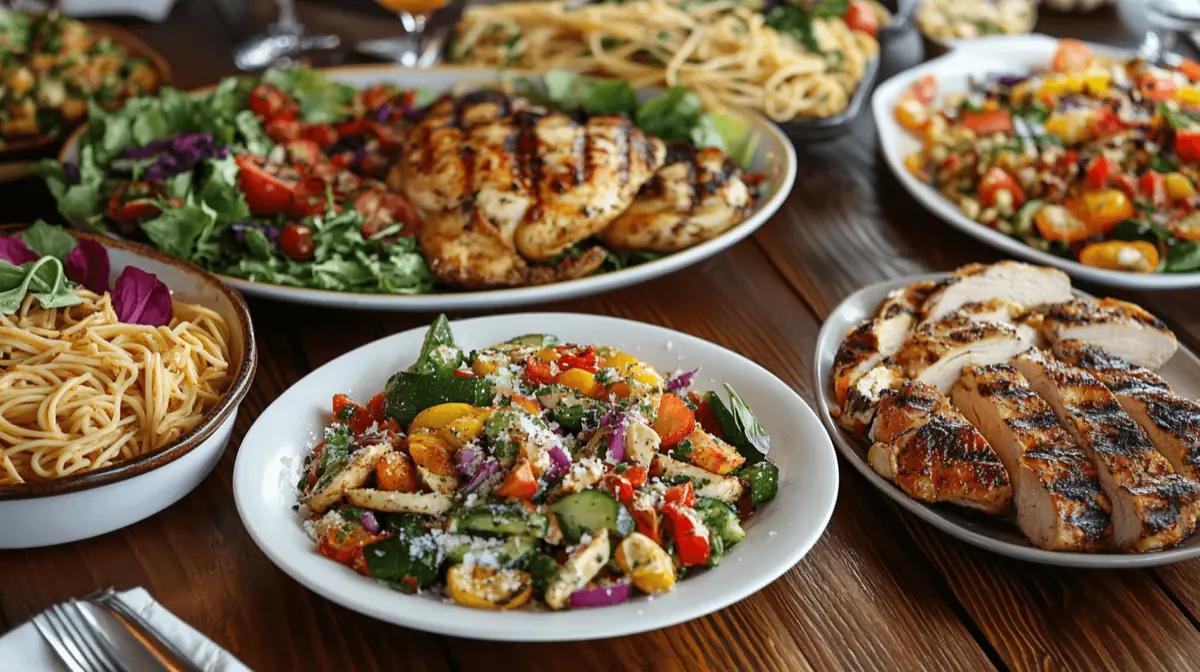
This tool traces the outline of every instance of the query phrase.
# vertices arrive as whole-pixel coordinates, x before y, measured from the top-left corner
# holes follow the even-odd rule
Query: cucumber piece
[[[385,389],[385,413],[406,428],[419,412],[436,405],[453,402],[465,403],[477,406],[490,406],[494,395],[490,384],[483,379],[425,374],[403,371],[395,374],[387,383]]]
[[[551,581],[558,575],[562,568],[552,557],[545,555],[537,555],[531,560],[526,568],[531,577],[535,594],[539,596],[543,596]]]
[[[509,463],[519,455],[521,446],[521,439],[526,436],[526,431],[521,428],[522,419],[536,426],[542,426],[542,421],[522,409],[512,408],[493,412],[484,423],[484,432],[493,453],[503,464]]]
[[[598,426],[601,413],[597,406],[589,404],[581,404],[572,406],[559,405],[549,411],[549,418],[564,429],[572,433],[579,433],[585,425],[593,428]]]
[[[521,535],[543,538],[550,532],[549,520],[545,515],[527,510],[522,505],[488,504],[461,511],[453,516],[450,522],[450,531],[454,533],[476,532],[488,534]]]
[[[1031,233],[1033,229],[1035,221],[1035,217],[1037,213],[1046,202],[1042,199],[1033,199],[1022,205],[1015,215],[1015,230],[1017,235],[1027,235]]]
[[[442,313],[434,321],[427,332],[418,358],[409,369],[414,373],[452,375],[453,370],[457,369],[462,360],[462,352],[456,347],[453,334],[446,316]],[[457,359],[453,356],[457,352]]]
[[[508,536],[500,545],[496,545],[494,539],[472,538],[445,547],[445,559],[452,563],[463,563],[469,555],[478,558],[484,555],[493,556],[501,568],[523,567],[531,560],[536,552],[536,539],[529,536]]]
[[[556,336],[549,334],[528,334],[509,339],[505,344],[531,347],[548,348],[557,346],[560,342]]]
[[[438,548],[436,544],[425,541],[425,535],[397,535],[374,543],[364,548],[364,558],[371,577],[384,581],[401,591],[411,593],[414,588],[423,588],[433,584],[437,580],[438,566]]]
[[[569,495],[549,506],[557,517],[561,528],[565,536],[572,541],[578,541],[583,535],[592,533],[603,528],[620,537],[627,536],[637,529],[635,522],[625,507],[609,494],[598,490],[586,490]]]
[[[729,397],[729,405],[724,404],[715,393],[710,392],[705,395],[715,416],[725,440],[736,448],[741,455],[746,458],[746,463],[752,465],[762,461],[769,452],[770,444],[769,437],[759,424],[751,409],[729,384],[725,384]]]
[[[754,465],[743,467],[734,473],[749,487],[752,503],[755,507],[777,497],[779,485],[779,471],[777,466],[767,460]]]
[[[708,497],[696,497],[695,511],[701,516],[705,523],[722,541],[726,548],[735,545],[745,538],[746,534],[741,525],[740,520],[733,506],[723,501]]]
[[[714,533],[710,535],[710,557],[707,566],[712,567],[718,566],[726,550],[726,545],[720,535]]]

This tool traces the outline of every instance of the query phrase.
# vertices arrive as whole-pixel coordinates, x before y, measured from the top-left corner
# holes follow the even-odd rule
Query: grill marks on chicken
[[[1085,371],[1074,369],[1036,353],[1024,353],[1012,363],[1029,381],[1031,386],[1053,409],[1060,423],[1089,455],[1097,469],[1102,487],[1112,502],[1113,538],[1119,548],[1137,551],[1153,550],[1176,544],[1191,535],[1195,529],[1200,485],[1174,472],[1168,461],[1155,450],[1145,432],[1124,412],[1115,396],[1094,377]]]
[[[668,147],[666,163],[642,189],[633,202],[600,236],[611,247],[626,250],[647,250],[662,253],[671,253],[690,247],[720,235],[745,219],[753,203],[751,190],[743,180],[739,167],[718,148],[697,149],[691,143],[673,143]]]
[[[1200,479],[1200,404],[1175,395],[1167,382],[1152,372],[1096,347],[1076,341],[1065,341],[1056,345],[1052,352],[1057,359],[1069,365],[1086,371],[1095,377],[1115,395],[1122,407],[1147,434],[1155,447],[1170,463],[1176,472],[1194,480]]]
[[[981,434],[936,389],[921,383],[910,382],[901,387],[897,393],[884,399],[876,415],[874,435],[876,439],[868,453],[868,460],[874,470],[894,483],[909,496],[920,501],[949,503],[994,514],[1003,512],[1011,502],[1012,490],[1008,475],[998,456]]]
[[[579,258],[552,268],[544,264],[577,243],[599,233],[627,208],[640,188],[662,164],[666,150],[662,142],[643,133],[628,120],[617,117],[594,117],[581,124],[565,115],[527,107],[497,94],[483,93],[437,103],[405,137],[403,156],[388,176],[389,187],[404,192],[426,219],[418,241],[436,276],[452,285],[473,288],[509,286],[578,277],[596,270],[605,258],[603,250],[595,247]]]
[[[1160,320],[1137,305],[1114,299],[1075,298],[1049,307],[1044,311],[1043,330],[1048,342],[1055,343],[1067,340],[1077,340],[1098,346],[1137,365],[1156,370],[1174,355],[1178,346],[1175,336]]]
[[[1018,526],[1033,544],[1043,549],[1059,551],[1095,551],[1109,546],[1111,502],[1101,489],[1095,467],[1088,456],[1074,444],[1052,410],[1031,388],[1023,376],[1008,364],[968,367],[954,388],[952,398],[955,405],[984,436],[1000,457],[1013,482]]]
[[[1028,308],[1066,301],[1071,298],[1070,283],[1067,274],[1053,269],[1015,262],[1001,262],[991,265],[974,264],[963,267],[939,285],[921,305],[927,321],[934,321],[954,312],[965,304],[996,299],[1004,299]]]
[[[977,321],[966,315],[953,314],[936,321],[922,325],[903,346],[897,355],[897,359],[912,379],[932,385],[944,393],[948,393],[966,365],[1002,363],[1032,347],[1013,326],[1001,323]]]

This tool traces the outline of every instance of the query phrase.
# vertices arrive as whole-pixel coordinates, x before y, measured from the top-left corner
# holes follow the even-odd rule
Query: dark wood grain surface
[[[239,415],[234,440],[213,474],[191,494],[156,517],[99,538],[49,549],[0,552],[0,633],[54,602],[108,585],[146,587],[166,606],[258,670],[354,669],[457,670],[597,670],[1064,669],[1179,670],[1200,668],[1200,561],[1154,570],[1113,572],[1051,569],[994,556],[948,537],[892,506],[844,463],[837,510],[825,536],[795,568],[757,595],[705,618],[653,633],[577,644],[510,644],[461,640],[392,626],[343,609],[305,590],[273,566],[245,533],[232,502],[231,479],[239,439],[270,402],[309,371],[360,344],[426,323],[431,316],[362,314],[251,301],[261,347],[259,376]],[[801,175],[785,207],[754,238],[707,262],[650,284],[544,308],[613,315],[664,325],[726,346],[763,364],[810,401],[814,400],[810,371],[819,324],[844,297],[865,284],[892,277],[1000,258],[996,252],[938,221],[908,196],[879,159],[873,121],[863,116],[847,137],[832,143],[798,148]],[[126,25],[170,60],[180,87],[208,85],[234,72],[230,54],[237,41],[261,28],[271,17],[270,1],[194,0],[178,4],[169,22]],[[1088,17],[1042,17],[1041,31],[1118,44],[1135,44],[1144,24],[1138,1]],[[385,14],[362,11],[363,3],[300,4],[309,26],[354,38],[386,36],[397,29]],[[1193,292],[1126,294],[1162,314],[1192,347],[1200,346],[1200,303]],[[53,207],[36,182],[0,187],[4,222],[50,215]],[[922,60],[920,37],[909,31],[884,49],[885,77]]]

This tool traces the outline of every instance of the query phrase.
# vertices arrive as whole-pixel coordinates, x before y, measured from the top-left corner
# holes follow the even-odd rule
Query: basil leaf
[[[35,252],[40,256],[50,256],[64,262],[67,256],[76,244],[75,239],[61,228],[39,220],[19,236]]]
[[[1162,271],[1170,273],[1192,272],[1200,269],[1200,244],[1195,241],[1188,240],[1177,243],[1169,248],[1165,257]]]
[[[770,452],[770,438],[758,422],[753,412],[746,403],[729,384],[724,384],[729,396],[729,410],[733,417],[734,424],[738,429],[738,439],[744,442],[743,448],[751,448],[764,457]],[[753,463],[758,460],[749,460]]]
[[[77,304],[82,301],[75,293],[75,285],[67,280],[62,262],[51,256],[45,256],[36,261],[30,262],[19,267],[0,259],[0,314],[10,315],[18,311],[25,298],[26,294],[33,293],[36,299],[46,308],[64,307]]]

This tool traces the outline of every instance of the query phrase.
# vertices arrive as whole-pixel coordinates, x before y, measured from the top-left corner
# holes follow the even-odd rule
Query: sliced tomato
[[[372,189],[360,193],[353,204],[356,210],[363,215],[362,235],[369,238],[389,228],[398,222],[404,226],[395,236],[399,237],[415,235],[421,227],[421,218],[409,201],[402,196],[393,192]]]
[[[1152,171],[1148,171],[1139,178],[1139,192],[1144,196],[1148,198],[1151,203],[1157,206],[1164,204],[1167,200],[1167,195],[1165,187],[1165,176],[1161,173]]]
[[[986,206],[996,205],[998,192],[1005,191],[1009,192],[1012,198],[1012,207],[1016,209],[1023,205],[1026,199],[1024,191],[1013,177],[1006,171],[998,167],[992,166],[984,175],[977,187],[981,202]]]
[[[264,131],[269,138],[278,143],[281,143],[301,138],[302,125],[294,119],[274,119],[265,123]]]
[[[1097,190],[1103,189],[1107,187],[1117,168],[1116,164],[1107,158],[1104,154],[1096,156],[1089,164],[1086,173],[1085,183],[1088,189]]]
[[[909,89],[917,101],[924,105],[928,105],[932,103],[937,93],[937,85],[936,78],[932,75],[926,75],[917,79]]]
[[[1085,191],[1068,206],[1084,223],[1092,234],[1106,234],[1118,223],[1134,216],[1135,212],[1134,205],[1125,193],[1117,189],[1105,189],[1096,191]]]
[[[1193,162],[1200,161],[1200,130],[1180,129],[1175,131],[1175,140],[1174,144],[1176,153],[1181,160],[1187,162]]]
[[[974,132],[978,135],[988,135],[996,133],[1003,133],[1008,134],[1013,132],[1013,121],[1010,113],[1002,110],[992,110],[994,111],[966,112],[962,115],[959,123],[964,127]]]
[[[1085,69],[1092,61],[1094,57],[1092,50],[1084,43],[1078,40],[1070,39],[1059,40],[1057,51],[1052,61],[1052,69],[1056,72],[1072,72]]]
[[[665,393],[662,397],[653,427],[661,440],[661,449],[666,450],[676,446],[695,430],[695,417],[694,413],[679,396],[672,393]]]
[[[284,145],[288,159],[292,164],[311,165],[320,162],[324,158],[320,147],[315,141],[304,139],[296,139],[287,141]]]
[[[333,397],[332,405],[334,420],[345,424],[357,435],[366,431],[375,421],[373,414],[365,407],[355,402],[345,395],[338,394]]]
[[[312,259],[315,253],[314,234],[312,228],[305,225],[292,223],[285,226],[278,241],[281,251],[288,257],[296,261],[307,261]]]
[[[118,224],[135,224],[156,217],[161,213],[161,209],[154,198],[141,198],[126,202],[115,201],[111,200],[106,213],[109,218]]]
[[[525,361],[525,377],[527,381],[534,385],[539,385],[554,383],[555,376],[550,362],[533,355],[529,355]]]
[[[580,369],[593,373],[598,371],[599,359],[595,347],[590,345],[582,349],[575,347],[563,347],[557,348],[560,354],[559,365],[561,370]]]
[[[336,143],[340,136],[338,132],[332,125],[326,124],[304,124],[300,130],[300,137],[313,142],[323,149],[327,148]]]
[[[873,37],[877,35],[879,28],[879,21],[871,3],[861,0],[851,0],[843,19],[851,29],[869,34]]]
[[[239,170],[237,181],[239,188],[245,196],[247,204],[254,213],[267,215],[280,213],[287,209],[293,198],[295,187],[292,172],[266,167],[263,158],[252,155],[242,154],[235,157]]]
[[[1040,208],[1035,216],[1035,223],[1038,231],[1046,240],[1070,243],[1086,239],[1092,234],[1086,223],[1072,212],[1069,208],[1054,204],[1049,204]]]
[[[1160,257],[1157,248],[1151,243],[1144,241],[1107,241],[1086,246],[1080,251],[1079,260],[1084,265],[1097,268],[1143,273],[1153,272],[1159,264]]]
[[[309,216],[320,215],[324,214],[330,205],[329,201],[331,189],[331,185],[325,180],[317,176],[309,175],[303,179],[295,186],[292,199],[287,208],[287,214],[296,219],[302,219]],[[341,209],[334,202],[335,210]]]
[[[533,474],[531,466],[526,459],[520,458],[499,487],[492,494],[501,497],[510,497],[520,499],[530,499],[536,494],[538,487],[537,481]]]
[[[260,84],[251,90],[249,97],[250,109],[261,119],[267,120],[278,119],[295,119],[299,112],[299,105],[293,97],[275,86],[264,84]]]
[[[1091,123],[1093,132],[1100,136],[1105,136],[1112,135],[1119,132],[1125,128],[1125,124],[1121,120],[1117,113],[1111,107],[1100,107],[1093,116]]]

